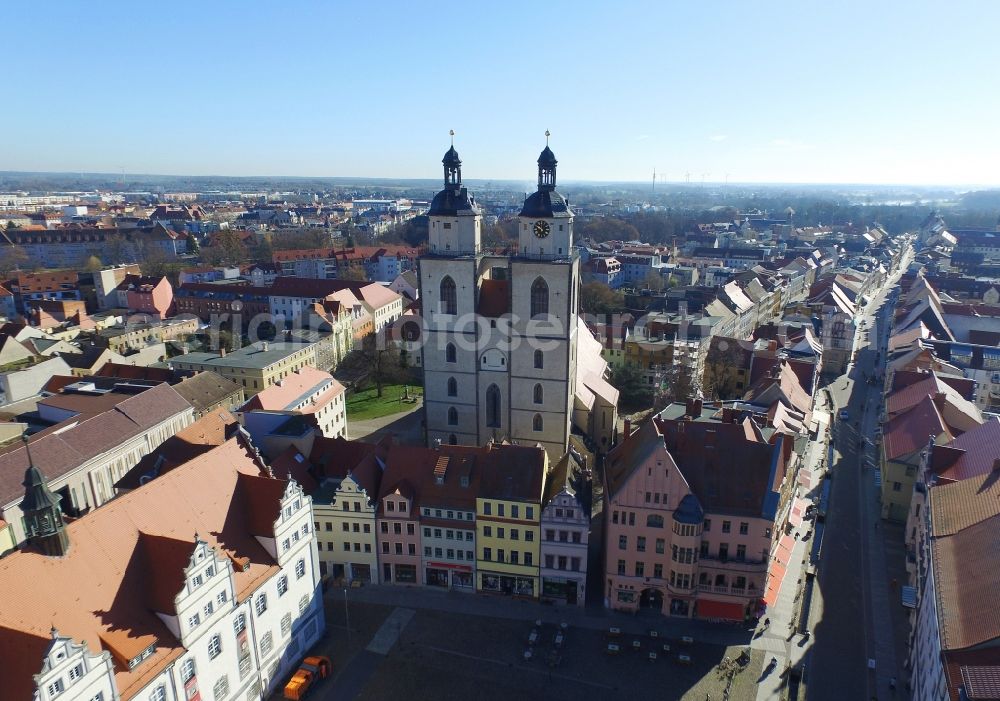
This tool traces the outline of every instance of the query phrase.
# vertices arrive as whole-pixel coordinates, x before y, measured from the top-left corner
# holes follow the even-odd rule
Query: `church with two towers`
[[[424,319],[423,342],[424,395],[427,436],[429,444],[484,445],[490,441],[543,446],[553,460],[565,454],[575,418],[609,448],[613,437],[617,392],[603,381],[604,362],[600,358],[600,346],[579,319],[580,261],[573,248],[573,213],[567,200],[556,191],[557,158],[547,144],[538,159],[537,191],[527,197],[519,214],[517,247],[500,254],[482,249],[482,211],[462,182],[462,163],[453,145],[443,157],[444,187],[433,199],[429,212],[429,250],[419,261],[419,285]],[[598,385],[602,397],[600,417],[592,416],[597,402],[591,385]],[[583,367],[577,353],[580,347],[588,351]],[[595,418],[604,429],[593,431]]]

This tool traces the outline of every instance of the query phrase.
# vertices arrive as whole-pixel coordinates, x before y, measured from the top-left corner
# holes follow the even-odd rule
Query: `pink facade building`
[[[129,275],[116,287],[119,297],[119,305],[127,308],[131,313],[148,314],[160,319],[168,318],[174,314],[174,301],[173,288],[165,276],[158,277],[152,276]]]
[[[788,500],[792,443],[787,435],[759,425],[749,416],[691,401],[688,405],[674,404],[619,444],[609,455],[606,464],[605,505],[605,605],[618,610],[635,611],[641,607],[657,609],[666,615],[740,621],[758,614],[768,589],[769,568],[780,584],[783,568],[771,567],[772,553],[779,552],[775,522]]]
[[[392,459],[390,455],[383,474],[377,509],[378,558],[381,569],[381,582],[388,584],[418,584],[423,580],[420,576],[421,560],[420,524],[418,518],[418,490],[422,480],[421,465]]]

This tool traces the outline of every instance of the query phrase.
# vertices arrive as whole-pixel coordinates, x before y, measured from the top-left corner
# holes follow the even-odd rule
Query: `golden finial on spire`
[[[451,138],[451,144],[453,147],[454,143],[454,139],[455,131],[452,129],[448,131]]]
[[[546,129],[545,134],[546,140],[546,144],[548,147],[549,143],[550,131]]]

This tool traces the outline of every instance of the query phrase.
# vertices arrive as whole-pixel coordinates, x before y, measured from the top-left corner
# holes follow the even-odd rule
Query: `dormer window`
[[[56,696],[60,694],[64,691],[65,687],[62,679],[57,679],[48,685],[47,690],[50,697]]]
[[[201,575],[196,575],[191,579],[192,588],[200,587],[203,583],[203,579]]]
[[[128,664],[129,669],[133,669],[144,660],[154,654],[156,650],[156,644],[153,643],[139,654],[139,655],[131,659]]]

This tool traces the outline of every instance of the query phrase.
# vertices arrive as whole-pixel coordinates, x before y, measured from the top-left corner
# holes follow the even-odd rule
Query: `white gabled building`
[[[262,699],[279,687],[324,629],[311,501],[296,482],[272,478],[242,438],[236,437],[65,526],[56,495],[49,491],[38,467],[29,467],[25,476],[26,494],[21,506],[29,538],[27,548],[0,560],[0,588],[19,605],[0,608],[0,654],[3,660],[2,700],[69,701],[213,701]]]

